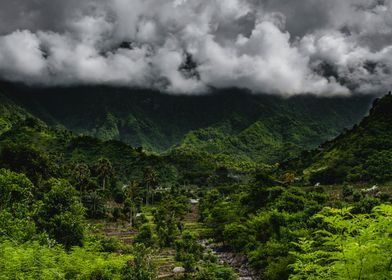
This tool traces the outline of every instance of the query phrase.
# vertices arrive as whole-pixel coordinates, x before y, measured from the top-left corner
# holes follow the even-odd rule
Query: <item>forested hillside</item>
[[[389,94],[381,98],[375,100],[368,116],[361,121],[360,123],[333,140],[325,143],[315,150],[305,153],[297,161],[289,162],[287,168],[292,164],[294,168],[303,173],[304,178],[312,183],[320,182],[324,184],[349,183],[364,183],[368,182],[385,184],[392,180],[392,156],[391,152],[392,148],[392,96]]]
[[[253,95],[244,90],[230,89],[217,91],[213,94],[198,96],[179,96],[144,90],[103,87],[31,88],[15,84],[3,83],[1,89],[6,95],[31,113],[51,125],[64,127],[76,133],[96,137],[102,140],[120,140],[135,147],[142,147],[148,151],[163,152],[174,148],[183,152],[202,152],[226,158],[251,162],[273,163],[299,154],[301,150],[314,148],[321,143],[334,137],[360,120],[368,111],[371,101],[371,96],[346,97],[332,97],[328,98],[309,96],[286,98],[270,95]]]

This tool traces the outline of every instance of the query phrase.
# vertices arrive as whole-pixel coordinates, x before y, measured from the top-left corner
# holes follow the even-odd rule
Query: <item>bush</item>
[[[74,279],[118,279],[122,276],[123,268],[129,257],[122,256],[115,254],[98,253],[77,247],[67,253],[59,246],[49,248],[38,244],[38,242],[31,242],[16,246],[16,245],[10,242],[0,243],[0,279],[35,279],[39,280]]]
[[[277,203],[277,206],[280,211],[286,211],[290,213],[295,213],[304,210],[305,206],[305,202],[304,194],[303,192],[298,190],[298,189],[291,188],[282,194],[282,195]]]
[[[352,209],[352,213],[357,214],[364,214],[371,213],[372,209],[376,206],[380,205],[380,200],[376,198],[370,196],[366,196],[354,205],[354,208]]]
[[[194,279],[197,280],[236,280],[237,276],[233,269],[229,267],[225,266],[221,267],[215,264],[209,264],[208,266],[203,268],[195,275]]]
[[[185,231],[182,235],[182,239],[175,241],[176,253],[176,260],[183,262],[185,269],[190,272],[195,270],[196,262],[200,260],[202,256],[203,249],[201,245],[197,242],[197,238],[195,234],[189,231]]]
[[[123,272],[122,279],[125,280],[131,279],[134,280],[151,280],[156,279],[157,274],[157,270],[155,266],[152,261],[151,251],[142,244],[138,244],[134,249],[133,253],[134,259],[128,262],[126,266],[124,267]]]
[[[354,192],[353,187],[348,185],[344,185],[342,189],[342,194],[343,198],[347,199],[348,197],[352,196]]]
[[[148,224],[144,224],[140,229],[138,235],[135,237],[134,242],[137,243],[145,245],[146,247],[150,247],[154,246],[155,242],[153,235],[152,229],[150,225]]]
[[[358,191],[354,191],[353,194],[353,200],[354,202],[358,202],[362,199],[363,195]]]
[[[238,223],[237,223],[226,224],[223,234],[225,242],[230,246],[233,251],[240,252],[245,251],[249,244],[250,243],[254,243],[254,239],[250,234],[249,230],[245,225]]]

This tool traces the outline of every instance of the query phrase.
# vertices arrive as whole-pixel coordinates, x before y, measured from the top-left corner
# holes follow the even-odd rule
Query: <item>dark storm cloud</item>
[[[158,88],[169,92],[189,94],[205,92],[211,87],[246,87],[255,92],[264,92],[288,95],[307,93],[320,94],[379,93],[387,90],[392,82],[392,0],[231,0],[66,0],[0,0],[0,76],[4,79],[44,85],[91,84],[106,84]]]
[[[79,11],[88,12],[88,1],[68,0],[18,0],[0,0],[0,32],[4,34],[14,31],[17,29],[28,29],[32,31],[43,30],[64,31],[65,25],[69,17],[75,16]]]

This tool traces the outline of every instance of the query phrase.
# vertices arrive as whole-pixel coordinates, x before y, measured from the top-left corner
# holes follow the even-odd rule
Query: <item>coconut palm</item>
[[[114,174],[114,170],[111,163],[108,159],[104,158],[100,158],[102,159],[99,159],[96,167],[96,171],[98,175],[99,179],[100,177],[102,181],[102,190],[105,190],[106,183],[107,179],[111,178]]]
[[[147,190],[146,197],[146,205],[150,204],[149,203],[149,196],[151,196],[151,200],[153,201],[153,194],[152,190],[157,186],[158,182],[158,173],[151,167],[149,167],[145,169],[144,174],[144,178],[143,180]]]

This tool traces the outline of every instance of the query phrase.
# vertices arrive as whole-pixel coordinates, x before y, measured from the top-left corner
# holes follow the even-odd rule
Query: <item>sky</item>
[[[0,0],[0,79],[38,86],[105,85],[150,88],[176,94],[198,94],[230,87],[246,88],[255,93],[267,93],[288,96],[311,93],[316,95],[383,94],[392,87],[392,0],[178,0]]]

